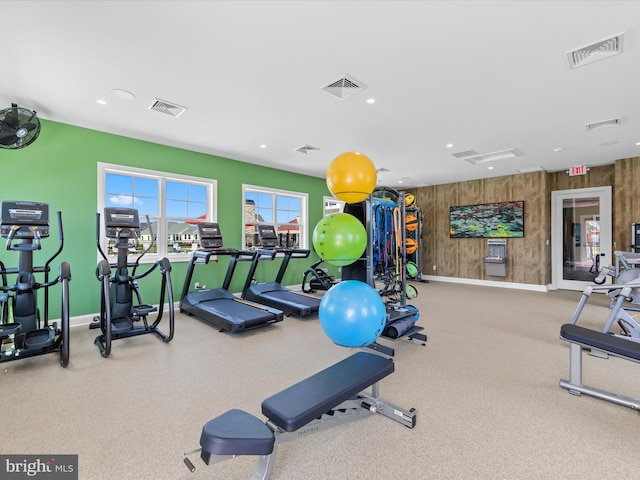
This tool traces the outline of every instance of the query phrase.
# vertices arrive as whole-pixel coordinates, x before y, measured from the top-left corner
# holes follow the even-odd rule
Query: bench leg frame
[[[570,380],[560,380],[560,386],[568,390],[571,394],[579,396],[583,394],[607,401],[636,410],[640,410],[640,400],[630,397],[617,394],[593,387],[587,386],[582,384],[582,345],[575,343],[569,343],[570,359]]]

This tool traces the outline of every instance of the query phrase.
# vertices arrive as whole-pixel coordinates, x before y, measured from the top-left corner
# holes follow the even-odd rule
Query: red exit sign
[[[587,172],[587,167],[583,165],[579,166],[575,166],[570,168],[569,175],[572,176],[581,175],[585,175]]]

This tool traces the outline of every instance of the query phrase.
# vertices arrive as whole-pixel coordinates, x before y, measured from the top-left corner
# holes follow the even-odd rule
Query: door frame
[[[563,199],[599,197],[600,205],[600,251],[603,258],[601,262],[605,265],[613,263],[612,236],[612,186],[597,187],[552,191],[551,196],[551,239],[552,279],[551,288],[582,291],[590,282],[570,280],[563,279],[563,234],[562,221]]]

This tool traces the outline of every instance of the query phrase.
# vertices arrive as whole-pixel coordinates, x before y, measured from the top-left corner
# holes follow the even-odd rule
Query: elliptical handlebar
[[[41,236],[37,226],[31,226],[27,227],[30,232],[32,232],[32,237],[29,237],[30,243],[22,243],[15,245],[12,244],[16,233],[22,228],[18,225],[12,225],[7,236],[7,239],[5,244],[6,250],[41,250]]]
[[[96,215],[96,243],[98,251],[106,262],[108,263],[109,262],[108,258],[104,252],[101,245],[101,236],[100,234],[101,230],[101,226],[100,222],[101,216],[99,212]]]
[[[57,250],[49,259],[45,264],[45,275],[47,275],[50,270],[49,266],[52,261],[62,252],[64,245],[64,235],[63,228],[62,215],[61,211],[57,211],[58,232],[59,242],[59,246]],[[38,243],[40,243],[40,237],[38,233]]]
[[[134,263],[132,272],[132,276],[135,276],[135,271],[139,265],[139,263],[143,256],[151,250],[155,243],[153,232],[151,226],[149,215],[147,214],[145,217],[151,241],[149,242],[149,246],[145,249],[143,251],[138,257]],[[136,247],[139,243],[139,238],[136,232],[133,231]],[[141,276],[145,276],[149,273],[155,269],[155,265],[154,267]]]
[[[11,246],[13,238],[14,238],[15,234],[19,227],[15,226],[12,226],[8,235],[7,236],[6,245],[5,243],[6,249],[7,250],[11,250]]]

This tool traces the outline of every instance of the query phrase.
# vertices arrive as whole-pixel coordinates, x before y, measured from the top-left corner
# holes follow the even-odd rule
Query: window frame
[[[331,214],[336,213],[343,213],[345,206],[347,202],[338,199],[338,198],[331,196],[323,196],[323,218]],[[332,209],[328,209],[328,204],[334,204],[338,206],[337,212]]]
[[[166,210],[166,181],[172,181],[206,186],[207,195],[206,204],[207,211],[206,218],[201,221],[212,222],[217,221],[217,180],[206,178],[140,168],[103,162],[98,162],[97,174],[98,178],[97,201],[97,211],[102,217],[106,203],[106,174],[112,174],[153,179],[158,181],[158,216],[152,219],[157,219],[158,231],[154,232],[157,246],[157,253],[149,253],[143,256],[140,263],[153,263],[159,259],[165,257],[169,258],[172,262],[190,261],[191,252],[177,253],[170,253],[168,249],[168,221],[177,220],[177,217],[167,217]],[[100,244],[110,263],[116,260],[116,255],[107,255],[107,240],[104,234],[104,224],[101,224]],[[140,220],[145,222],[144,213],[140,211]],[[97,253],[98,261],[102,260],[101,255]],[[165,239],[162,243],[157,239]]]
[[[308,193],[291,191],[269,187],[259,186],[247,184],[242,184],[242,203],[243,207],[242,214],[242,249],[256,249],[256,246],[248,247],[246,239],[247,235],[246,231],[248,222],[247,217],[246,202],[247,192],[253,192],[272,195],[272,210],[273,218],[277,220],[277,196],[286,196],[296,198],[300,200],[300,211],[298,248],[305,249],[309,248],[309,216],[308,211],[309,197]],[[278,225],[287,225],[284,223],[280,223],[275,220],[272,222],[259,222],[253,221],[249,223],[258,224],[275,225],[277,230]]]

